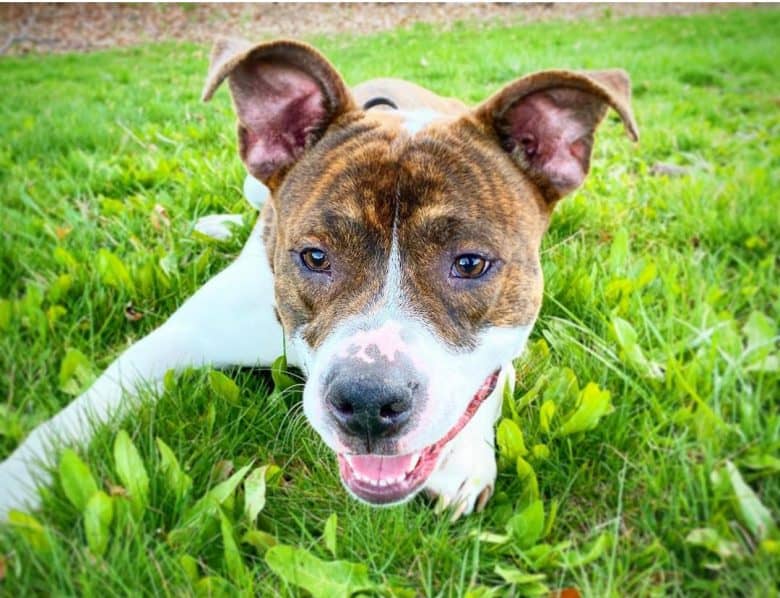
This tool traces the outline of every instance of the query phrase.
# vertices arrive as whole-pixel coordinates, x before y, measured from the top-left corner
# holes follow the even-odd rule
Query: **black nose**
[[[362,437],[376,438],[389,436],[398,432],[410,418],[412,403],[412,394],[415,389],[415,384],[401,384],[393,382],[388,383],[387,379],[360,378],[337,380],[330,384],[327,393],[327,403],[331,414],[338,424],[345,432]]]

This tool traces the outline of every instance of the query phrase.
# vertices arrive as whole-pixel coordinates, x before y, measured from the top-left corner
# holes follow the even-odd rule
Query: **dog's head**
[[[471,111],[413,119],[399,112],[361,109],[336,70],[317,51],[301,43],[283,41],[254,45],[225,39],[216,45],[203,99],[208,99],[223,80],[228,77],[237,115],[240,155],[250,173],[272,189],[265,211],[264,239],[274,277],[278,316],[310,375],[304,393],[304,410],[316,430],[339,457],[342,478],[350,491],[370,503],[394,503],[412,496],[432,473],[441,454],[493,390],[501,367],[521,352],[540,308],[543,284],[538,250],[554,203],[581,184],[587,173],[595,129],[610,106],[620,115],[631,138],[637,139],[636,127],[629,106],[629,80],[623,71],[580,72],[547,70],[514,81]]]

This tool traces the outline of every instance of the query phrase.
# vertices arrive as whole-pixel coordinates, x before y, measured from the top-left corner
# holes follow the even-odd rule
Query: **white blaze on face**
[[[313,426],[332,449],[340,453],[347,451],[326,411],[324,396],[324,380],[335,367],[343,366],[345,358],[358,376],[361,361],[368,366],[383,358],[390,364],[397,360],[412,364],[416,378],[424,382],[424,395],[413,397],[416,423],[397,441],[399,454],[412,454],[440,440],[456,425],[487,378],[498,369],[521,354],[533,325],[513,327],[490,327],[479,334],[475,348],[467,351],[454,349],[445,342],[427,322],[416,314],[413,299],[405,296],[402,286],[402,266],[397,236],[394,230],[383,290],[378,301],[362,315],[351,317],[336,325],[324,343],[312,352],[299,336],[292,343],[303,357],[309,376],[304,392],[304,411]]]
[[[402,118],[402,126],[412,136],[424,129],[427,125],[443,116],[442,114],[430,109],[422,109],[411,111],[399,111]]]

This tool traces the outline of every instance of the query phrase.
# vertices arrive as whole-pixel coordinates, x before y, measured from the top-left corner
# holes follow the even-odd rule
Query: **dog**
[[[540,310],[543,290],[540,244],[556,202],[580,185],[588,172],[595,131],[610,107],[617,112],[630,139],[639,140],[630,104],[630,80],[623,70],[588,71],[548,70],[518,78],[474,108],[400,79],[377,79],[348,88],[340,74],[317,50],[301,42],[281,40],[253,45],[242,40],[220,39],[215,45],[202,99],[207,102],[227,78],[237,117],[238,152],[248,172],[250,193],[269,192],[247,243],[235,261],[196,292],[164,324],[128,348],[85,393],[33,432],[0,466],[0,516],[12,509],[39,506],[36,484],[45,481],[59,444],[88,442],[93,426],[118,416],[142,383],[159,387],[166,372],[194,366],[224,367],[270,365],[286,346],[287,360],[307,374],[303,397],[305,416],[337,458],[342,484],[355,498],[374,505],[398,505],[424,489],[452,509],[454,518],[483,508],[492,493],[497,473],[493,439],[505,384],[514,385],[513,360],[521,354]]]

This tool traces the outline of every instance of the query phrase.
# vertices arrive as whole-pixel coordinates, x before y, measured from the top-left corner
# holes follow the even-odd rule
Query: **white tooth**
[[[383,487],[390,485],[388,484],[390,483],[386,480],[380,480],[379,483],[380,486]]]

